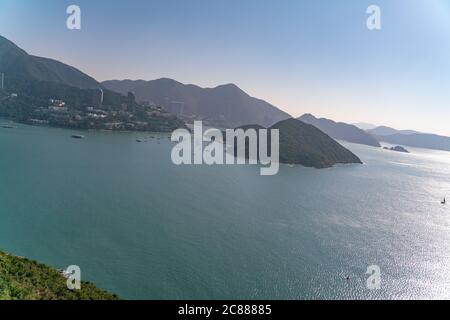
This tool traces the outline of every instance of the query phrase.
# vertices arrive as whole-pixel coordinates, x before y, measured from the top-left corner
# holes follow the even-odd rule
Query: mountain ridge
[[[34,56],[29,54],[4,37],[0,37],[0,70],[5,76],[5,85],[4,90],[0,90],[0,115],[10,118],[23,123],[55,126],[64,128],[87,129],[149,131],[169,132],[181,127],[185,127],[184,122],[157,106],[143,106],[137,104],[133,95],[128,93],[123,95],[107,89],[93,78],[76,68],[53,59]]]
[[[450,151],[450,137],[433,134],[415,133],[410,134],[406,134],[396,133],[397,134],[382,136],[376,136],[381,141],[386,142],[391,144],[402,145],[412,147],[444,151]]]
[[[414,130],[399,130],[391,127],[385,126],[379,126],[375,128],[367,131],[375,137],[380,141],[389,143],[402,145],[433,150],[450,151],[450,137],[436,134],[419,132]]]
[[[9,40],[0,35],[0,71],[5,73],[5,82],[6,88],[16,89],[22,87],[27,83],[31,81],[56,83],[82,89],[97,89],[102,88],[101,84],[93,78],[76,68],[54,59],[35,56],[29,54]]]
[[[369,133],[373,135],[380,136],[384,136],[396,134],[407,134],[405,135],[412,134],[417,134],[421,133],[413,130],[398,130],[391,127],[385,126],[378,126],[372,129],[366,130]]]
[[[361,164],[362,162],[356,155],[316,127],[293,118],[290,118],[279,122],[268,128],[267,149],[270,155],[271,149],[270,141],[271,129],[279,129],[279,157],[280,163],[301,165],[307,167],[311,167],[319,169],[331,167],[337,164]],[[267,128],[257,125],[246,125],[235,128],[244,130],[253,129],[258,130]],[[248,146],[246,144],[246,157],[249,158]],[[234,154],[237,155],[237,149],[235,145]],[[258,136],[258,146],[259,144],[259,134]]]
[[[376,147],[381,147],[378,141],[371,135],[365,131],[353,125],[341,122],[336,122],[332,120],[324,118],[317,118],[311,114],[307,113],[298,118],[299,120],[312,125],[318,128],[333,138],[339,140]]]
[[[377,127],[378,126],[371,123],[363,122],[359,122],[357,123],[352,123],[352,124],[360,129],[365,130],[365,131],[373,129]]]
[[[131,91],[135,93],[137,99],[141,101],[145,101],[161,105],[174,114],[189,121],[193,119],[198,120],[203,120],[206,125],[215,126],[223,128],[232,128],[251,123],[256,123],[267,127],[279,121],[290,118],[290,115],[271,104],[263,100],[251,96],[244,91],[235,84],[231,83],[219,85],[211,88],[206,88],[191,84],[184,84],[171,78],[162,78],[153,80],[108,80],[101,83],[105,88],[122,94],[126,91]]]

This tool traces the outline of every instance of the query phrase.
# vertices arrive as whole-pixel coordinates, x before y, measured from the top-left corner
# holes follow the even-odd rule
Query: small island
[[[280,163],[292,165],[300,165],[319,169],[328,168],[338,164],[362,164],[362,162],[357,156],[333,139],[314,126],[295,119],[291,118],[279,122],[268,128],[268,141],[270,141],[270,129],[279,129],[279,159]],[[265,128],[259,125],[247,125],[236,128],[245,130],[252,129],[258,131]],[[246,145],[245,151],[247,159],[249,156],[248,143]],[[271,147],[269,142],[266,149],[270,152]],[[235,145],[234,151],[234,155],[237,156],[237,149]]]
[[[389,147],[384,147],[385,150],[396,151],[396,152],[409,153],[409,151],[403,147],[399,146],[394,146],[396,147],[387,148]]]

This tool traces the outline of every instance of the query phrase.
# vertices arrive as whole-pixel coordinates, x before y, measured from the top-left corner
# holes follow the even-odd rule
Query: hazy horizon
[[[149,79],[168,78],[205,87],[234,83],[250,95],[267,101],[294,117],[307,113],[348,123],[364,122],[450,136],[447,120],[450,116],[450,109],[446,106],[450,100],[450,62],[448,58],[450,51],[450,4],[444,0],[418,1],[347,1],[343,3],[316,2],[269,1],[263,4],[257,1],[210,1],[198,0],[188,3],[169,1],[90,2],[83,0],[74,2],[50,0],[43,5],[22,0],[4,0],[0,5],[0,34],[31,54],[55,59],[73,66],[100,81],[118,79]],[[66,9],[69,4],[78,4],[82,11],[82,31],[70,31],[65,27]],[[380,5],[382,16],[382,31],[369,31],[366,27],[366,8],[372,4]]]

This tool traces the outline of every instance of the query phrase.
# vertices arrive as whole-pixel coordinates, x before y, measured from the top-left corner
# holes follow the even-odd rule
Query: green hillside
[[[214,88],[204,88],[194,85],[190,85],[181,83],[172,79],[163,78],[158,80],[146,81],[139,80],[137,81],[128,80],[118,81],[106,81],[101,84],[108,89],[123,94],[127,94],[128,90],[134,92],[138,101],[152,101],[181,118],[202,120],[205,125],[221,128],[233,128],[251,123],[255,123],[266,127],[284,119],[291,118],[288,114],[265,101],[252,97],[234,84],[221,85]]]
[[[66,279],[55,270],[50,267],[31,260],[6,254],[0,251],[0,300],[114,300],[118,299],[116,295],[111,294],[97,288],[92,283],[82,282],[81,290],[68,290],[66,283]]]
[[[26,52],[4,37],[0,36],[0,72],[5,74],[5,91],[20,93],[20,96],[26,95],[34,105],[39,103],[40,99],[47,100],[51,98],[56,99],[62,99],[74,107],[92,103],[94,93],[102,86],[93,78],[73,67],[52,59],[44,58],[30,55]],[[119,105],[126,99],[119,94],[105,89],[104,94],[105,104]]]
[[[322,168],[332,167],[336,164],[362,164],[361,160],[350,151],[314,126],[295,119],[288,119],[279,122],[268,129],[269,140],[270,142],[270,129],[279,129],[279,157],[280,163],[291,164],[299,164],[307,167]],[[264,128],[259,125],[246,125],[238,128],[245,130],[254,129],[257,131]],[[249,158],[248,147],[248,143],[246,143],[246,158]],[[270,155],[271,146],[268,142],[267,149]],[[237,156],[237,148],[235,144],[234,155]],[[224,139],[226,138],[224,133]]]
[[[50,82],[77,88],[82,89],[94,89],[101,88],[101,85],[94,79],[75,68],[52,59],[43,58],[30,55],[26,52],[4,37],[0,36],[0,71],[5,73],[6,76],[9,77],[7,84],[10,86],[22,84],[20,80],[26,79],[29,81],[35,81]]]
[[[4,89],[0,89],[0,116],[9,118],[22,123],[34,125],[45,125],[64,128],[79,129],[99,129],[104,130],[170,132],[178,128],[185,127],[184,122],[168,112],[159,105],[138,103],[132,93],[123,95],[105,88],[93,78],[73,67],[52,59],[37,57],[29,54],[4,37],[0,36],[0,72],[4,77]]]
[[[324,168],[330,167],[336,164],[349,164],[353,163],[360,164],[362,163],[360,159],[350,151],[341,145],[326,134],[315,127],[311,125],[295,119],[290,119],[279,122],[269,129],[279,129],[280,135],[280,163],[300,164],[307,167]]]

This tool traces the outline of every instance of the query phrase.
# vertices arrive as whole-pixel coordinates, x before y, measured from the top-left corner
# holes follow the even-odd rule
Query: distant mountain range
[[[344,123],[338,123],[332,120],[327,119],[323,118],[318,119],[311,114],[305,114],[297,119],[301,121],[312,125],[316,127],[324,132],[334,139],[341,140],[349,142],[377,147],[381,147],[378,141],[369,133],[353,125],[348,124]]]
[[[98,89],[104,90],[104,104],[120,106],[127,101],[125,95],[129,92],[134,92],[138,101],[153,103],[162,107],[183,119],[189,121],[202,119],[206,125],[222,128],[233,128],[251,123],[268,127],[287,119],[291,119],[289,115],[276,107],[262,100],[250,96],[234,84],[223,85],[213,88],[204,88],[194,85],[188,85],[166,78],[151,81],[113,80],[100,83],[92,77],[73,67],[55,60],[30,55],[7,39],[0,36],[0,72],[5,73],[5,89],[10,92],[16,91],[25,97],[19,105],[9,106],[21,111],[31,105],[44,102],[51,98],[64,99],[67,103],[76,107],[91,104]],[[378,147],[380,141],[409,146],[450,151],[450,138],[436,135],[425,134],[410,130],[398,130],[384,126],[373,128],[371,124],[363,123],[358,125],[369,128],[366,132],[354,125],[338,123],[328,119],[317,119],[309,113],[298,119],[312,125],[335,139]],[[315,151],[325,151],[320,148],[327,144],[323,144]]]
[[[365,130],[369,130],[373,129],[377,127],[378,126],[370,123],[361,122],[359,123],[354,123],[352,124],[360,129]]]
[[[432,134],[424,133],[412,130],[398,130],[390,127],[384,126],[380,126],[373,129],[366,131],[376,137],[379,141],[413,147],[428,149],[447,151],[450,151],[450,137]]]
[[[145,101],[160,105],[170,112],[185,120],[203,120],[204,124],[211,126],[222,128],[232,128],[252,123],[261,125],[267,127],[272,125],[277,122],[290,118],[290,115],[284,112],[272,105],[262,100],[250,96],[234,84],[223,85],[213,88],[204,88],[194,85],[186,85],[171,79],[164,78],[150,81],[139,80],[135,81],[129,80],[118,80],[106,81],[101,84],[105,87],[122,94],[129,92],[134,92],[138,101]]]
[[[418,133],[408,134],[397,133],[392,135],[376,136],[379,140],[388,143],[407,146],[421,148],[429,149],[446,151],[450,151],[450,137],[442,136],[431,134]]]
[[[405,135],[412,134],[418,134],[419,132],[411,130],[398,130],[390,127],[384,126],[377,126],[379,127],[374,127],[376,128],[365,130],[369,133],[373,135],[380,136],[386,136],[396,134],[407,134]]]
[[[386,142],[391,144],[407,146],[428,149],[450,151],[450,137],[443,136],[418,132],[413,130],[399,130],[385,126],[379,126],[371,129],[365,130],[356,127],[356,125],[351,125],[343,123],[337,123],[328,119],[319,119],[310,114],[306,114],[297,119],[315,126],[333,138],[354,143],[363,144],[371,146],[380,147],[380,142]],[[363,125],[374,126],[370,124],[363,124]]]
[[[202,119],[206,124],[229,128],[256,123],[258,128],[262,126],[280,129],[280,161],[319,168],[329,167],[337,163],[361,163],[360,159],[324,133],[313,126],[291,118],[287,113],[262,100],[251,97],[234,84],[223,85],[213,88],[203,88],[193,85],[186,85],[170,79],[162,79],[151,81],[107,81],[101,84],[94,79],[75,68],[57,61],[30,55],[5,38],[0,37],[0,71],[5,73],[7,91],[17,91],[22,96],[32,96],[24,106],[38,102],[45,104],[48,98],[61,98],[73,105],[91,103],[93,92],[103,88],[106,99],[115,100],[120,104],[125,94],[132,91],[140,101],[147,101],[163,107],[185,119]]]

